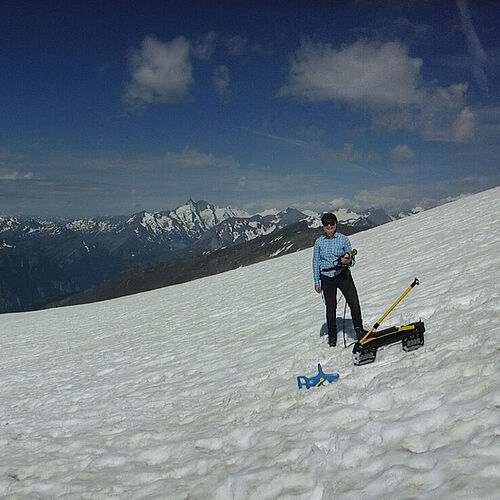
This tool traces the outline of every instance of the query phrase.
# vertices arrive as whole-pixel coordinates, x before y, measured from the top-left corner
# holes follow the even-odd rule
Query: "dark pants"
[[[335,340],[337,336],[336,317],[336,307],[337,303],[336,299],[337,293],[337,289],[341,290],[351,311],[351,316],[355,330],[363,329],[361,311],[357,291],[351,274],[349,270],[345,270],[338,275],[332,278],[321,275],[321,285],[326,306],[326,315],[329,337]]]

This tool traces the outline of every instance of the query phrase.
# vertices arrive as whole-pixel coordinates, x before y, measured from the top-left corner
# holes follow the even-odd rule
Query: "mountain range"
[[[191,200],[169,212],[141,212],[128,216],[107,216],[70,220],[32,218],[0,217],[0,313],[37,309],[93,287],[99,286],[124,271],[130,286],[123,287],[122,276],[118,279],[120,290],[113,285],[114,292],[107,291],[105,296],[134,292],[147,286],[163,286],[232,268],[311,246],[320,226],[318,213],[309,212],[305,213],[293,208],[253,215],[236,208],[222,208],[202,200],[197,202]],[[385,223],[403,215],[391,216],[381,209],[372,209],[359,214],[344,210],[337,211],[344,232],[350,233]],[[160,266],[163,272],[145,274],[157,276],[153,284],[150,279],[140,282],[139,277],[148,266]],[[95,301],[101,297],[92,292]]]

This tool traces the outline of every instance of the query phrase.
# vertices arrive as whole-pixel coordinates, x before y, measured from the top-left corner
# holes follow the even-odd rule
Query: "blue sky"
[[[0,5],[0,213],[5,215],[82,216],[171,209],[191,198],[247,209],[251,213],[268,208],[298,208],[320,210],[342,206],[357,209],[380,206],[393,211],[436,202],[500,184],[500,39],[496,33],[500,20],[500,5],[493,1],[344,2],[340,1],[83,1],[7,0]]]

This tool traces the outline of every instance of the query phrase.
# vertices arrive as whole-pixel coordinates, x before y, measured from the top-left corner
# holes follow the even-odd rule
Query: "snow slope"
[[[354,367],[350,349],[330,349],[320,333],[325,319],[322,299],[313,291],[309,250],[188,283],[107,302],[36,312],[0,316],[0,498],[31,498],[308,499],[443,499],[500,498],[500,366],[499,361],[500,187],[350,237],[359,254],[354,272],[366,324],[370,325],[417,275],[421,281],[384,322],[383,326],[422,319],[426,326],[425,347],[407,354],[396,344],[378,352],[375,364]],[[339,372],[340,380],[322,388],[297,390],[296,375],[314,375],[319,361],[326,372]]]

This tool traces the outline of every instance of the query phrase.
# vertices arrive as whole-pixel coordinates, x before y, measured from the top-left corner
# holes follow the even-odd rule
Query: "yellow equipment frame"
[[[419,285],[419,281],[416,277],[414,280],[395,301],[391,305],[374,324],[367,332],[359,341],[360,344],[364,344],[368,341],[370,336],[380,325],[380,324],[397,305],[411,290],[414,286]]]

